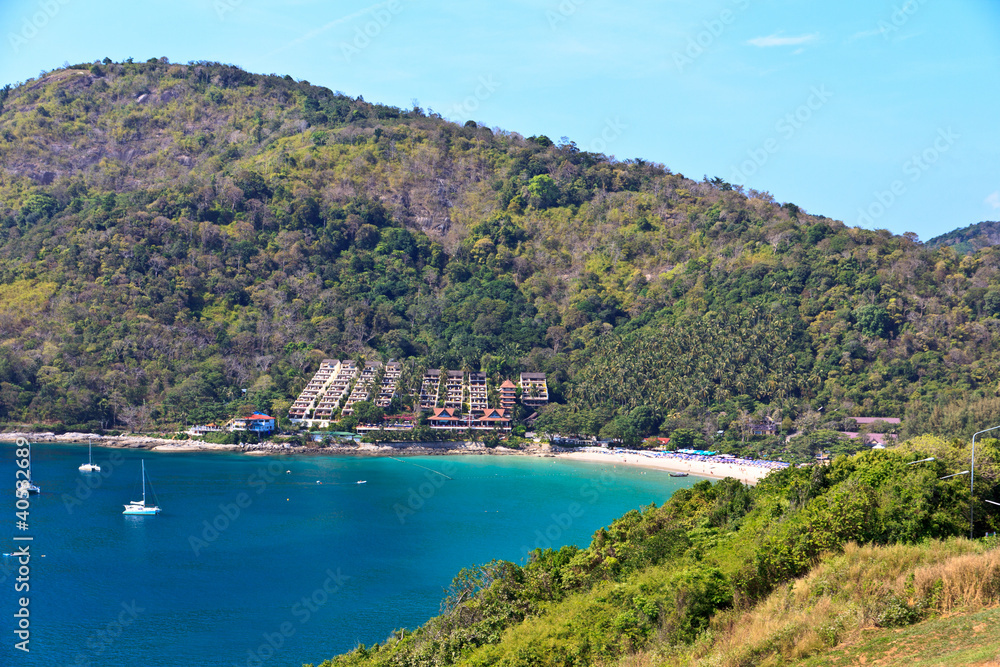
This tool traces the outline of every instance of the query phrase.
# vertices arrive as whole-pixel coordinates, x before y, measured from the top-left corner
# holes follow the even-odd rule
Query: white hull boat
[[[123,514],[128,515],[154,515],[160,513],[160,508],[155,505],[146,505],[145,483],[146,479],[144,468],[144,459],[142,465],[142,501],[133,501],[125,505]]]

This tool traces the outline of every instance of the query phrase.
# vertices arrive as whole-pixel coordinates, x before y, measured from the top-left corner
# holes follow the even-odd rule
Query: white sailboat
[[[31,481],[31,448],[29,443],[28,450],[28,459],[27,480],[23,481],[21,486],[22,494],[25,487],[27,490],[27,494],[40,494],[40,488]]]
[[[101,470],[100,466],[93,463],[92,456],[92,442],[88,440],[88,463],[83,464],[78,467],[81,472],[100,472]]]
[[[141,501],[133,501],[126,505],[123,514],[128,515],[153,515],[158,514],[161,510],[155,505],[146,505],[146,500],[145,485],[146,477],[144,469],[144,459],[142,462],[142,492],[143,496]]]

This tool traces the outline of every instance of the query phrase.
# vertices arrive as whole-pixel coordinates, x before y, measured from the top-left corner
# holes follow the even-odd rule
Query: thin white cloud
[[[1000,209],[1000,191],[996,191],[988,196],[985,200],[985,203],[989,205],[995,209]]]
[[[321,34],[339,25],[352,21],[373,11],[383,6],[390,4],[390,0],[385,0],[343,17],[331,21],[320,27],[309,31],[297,38],[267,54],[265,59],[292,48],[312,39]]]
[[[848,38],[848,41],[851,42],[876,36],[883,35],[884,33],[883,29],[878,28],[875,29],[858,32]]]
[[[782,46],[792,46],[804,44],[814,41],[820,36],[817,32],[810,34],[791,37],[783,37],[776,35],[772,35],[765,37],[757,37],[748,41],[748,44],[758,47],[764,48]]]

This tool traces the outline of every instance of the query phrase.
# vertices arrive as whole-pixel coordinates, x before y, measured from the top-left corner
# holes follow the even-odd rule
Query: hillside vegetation
[[[768,416],[806,431],[837,426],[846,416],[903,416],[906,433],[967,434],[999,417],[1000,252],[990,246],[962,256],[949,247],[926,248],[914,236],[854,228],[714,178],[694,180],[642,159],[620,160],[579,150],[573,143],[445,120],[420,108],[403,110],[348,97],[288,76],[258,75],[215,63],[172,64],[163,59],[142,63],[87,62],[0,91],[0,419],[73,428],[170,427],[232,415],[242,399],[281,416],[323,357],[403,359],[412,378],[426,367],[481,369],[500,380],[522,370],[547,372],[555,406],[539,425],[614,436],[633,442],[649,434],[687,429],[707,441],[734,437],[748,418]]]
[[[992,543],[954,538],[968,531],[969,490],[962,478],[941,481],[970,458],[963,436],[1000,421],[1000,250],[981,240],[990,229],[960,230],[931,247],[912,235],[854,228],[716,178],[691,179],[642,158],[623,160],[579,150],[573,142],[448,121],[427,110],[378,105],[285,76],[253,74],[219,63],[175,64],[162,60],[84,63],[0,89],[0,420],[74,429],[149,428],[220,419],[250,405],[282,416],[323,358],[401,359],[411,379],[430,366],[486,371],[495,382],[521,371],[546,372],[553,402],[539,417],[539,428],[620,438],[629,445],[660,431],[682,442],[803,459],[840,446],[831,430],[848,430],[850,416],[903,417],[903,436],[917,436],[898,450],[837,458],[830,467],[788,468],[750,489],[730,480],[679,492],[663,505],[632,512],[596,534],[589,547],[537,552],[526,566],[496,562],[460,573],[437,619],[331,661],[337,665],[742,665],[856,657],[870,629],[945,622],[952,610],[997,605],[997,559]],[[998,497],[997,442],[989,440],[976,452],[976,534],[997,528],[996,514],[980,500]],[[748,439],[746,424],[765,417],[808,434],[789,443]],[[937,461],[908,466],[929,453]]]
[[[960,229],[951,231],[926,241],[929,247],[949,246],[964,254],[975,251],[984,247],[1000,244],[1000,222],[992,221],[985,221]]]
[[[974,541],[952,537],[968,532],[968,488],[956,480],[939,480],[950,469],[941,461],[907,465],[916,457],[887,451],[873,451],[836,459],[831,466],[783,469],[750,489],[731,479],[678,491],[664,505],[631,512],[595,534],[589,547],[534,551],[526,566],[498,561],[459,573],[442,605],[442,614],[414,632],[398,630],[382,645],[357,647],[353,652],[323,663],[323,667],[371,666],[486,665],[710,665],[730,667],[786,664],[862,638],[871,628],[898,628],[956,612],[977,611],[1000,604],[1000,552],[996,538]],[[980,499],[998,496],[997,451],[991,450],[989,471],[976,489],[980,526],[996,526],[997,518]]]

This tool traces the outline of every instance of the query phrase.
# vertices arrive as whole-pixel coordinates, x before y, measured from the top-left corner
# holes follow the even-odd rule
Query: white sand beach
[[[160,452],[228,451],[257,456],[306,454],[336,456],[483,455],[537,456],[615,465],[628,465],[672,472],[684,472],[694,476],[717,479],[731,477],[749,485],[755,484],[773,470],[777,464],[765,461],[727,460],[711,457],[686,457],[657,452],[646,452],[631,450],[606,450],[595,448],[568,451],[545,445],[536,445],[522,449],[487,448],[480,442],[458,442],[376,444],[362,443],[358,445],[318,447],[268,443],[253,445],[227,445],[207,443],[195,440],[176,440],[136,435],[104,436],[85,433],[68,433],[57,435],[50,433],[0,433],[0,441],[12,441],[21,436],[34,442],[52,442],[84,445],[89,442],[97,446],[145,449]]]
[[[732,463],[719,460],[704,460],[677,458],[666,456],[655,457],[633,452],[626,453],[622,452],[575,451],[554,454],[559,458],[582,461],[628,465],[675,472],[686,472],[693,476],[720,479],[730,477],[752,486],[772,471],[771,467],[741,463]]]

